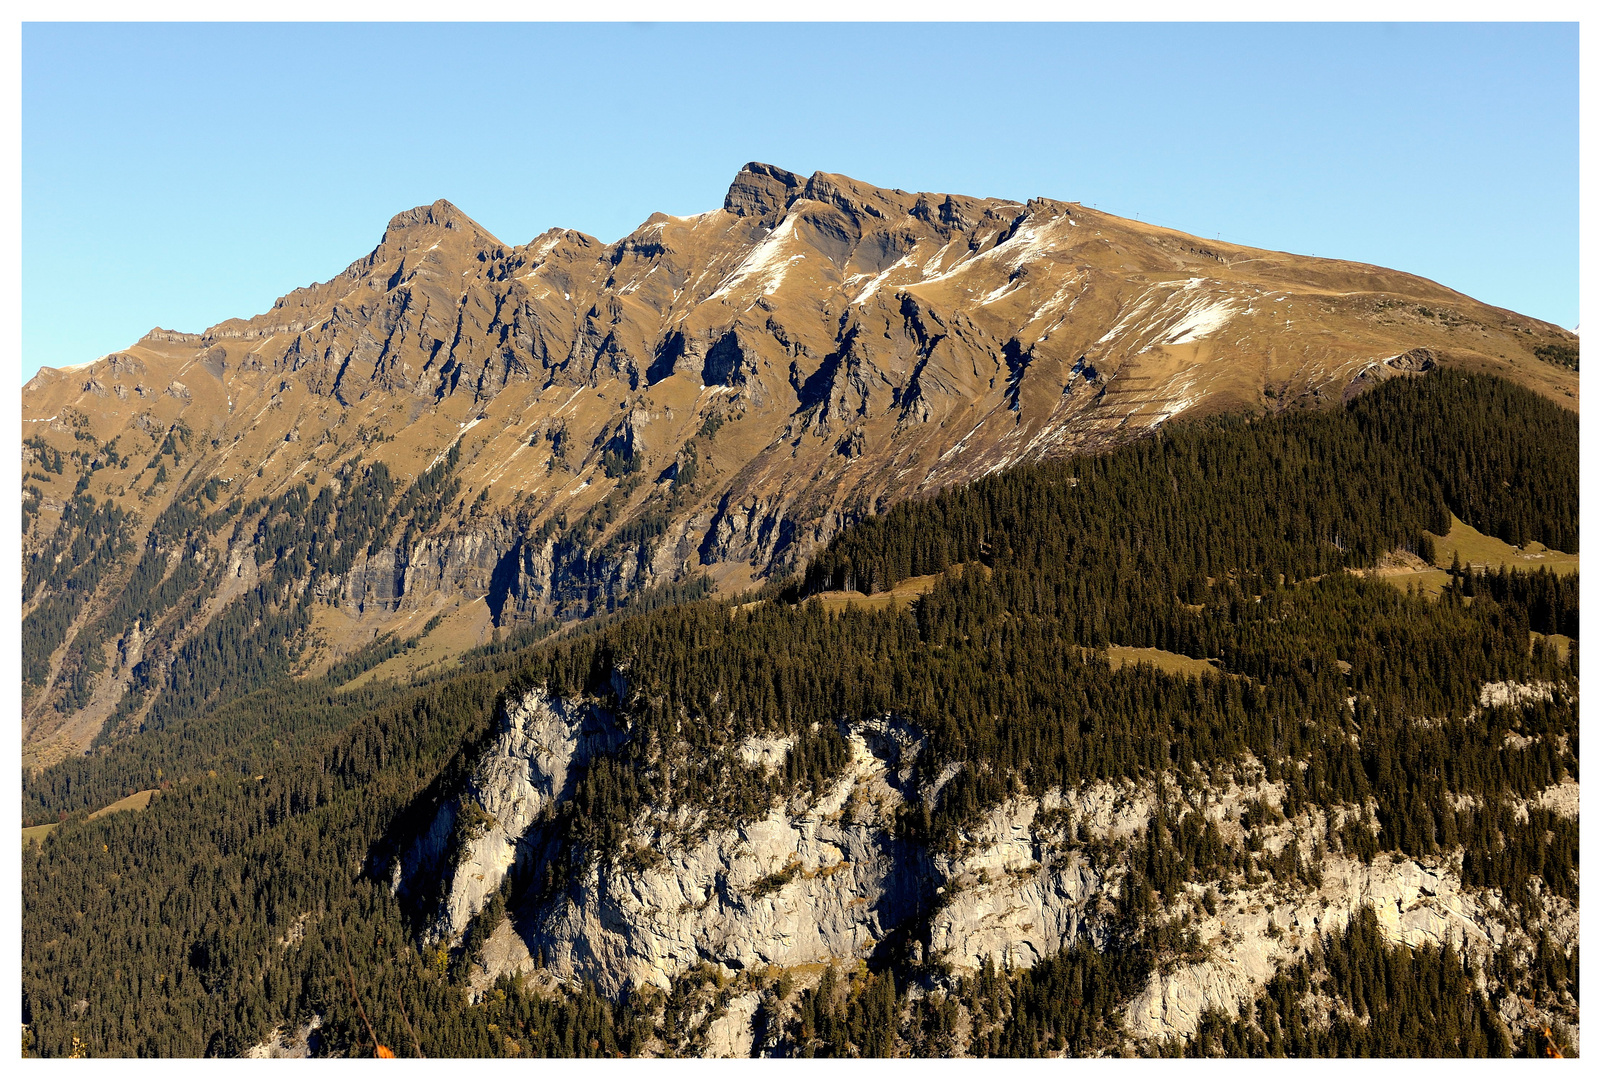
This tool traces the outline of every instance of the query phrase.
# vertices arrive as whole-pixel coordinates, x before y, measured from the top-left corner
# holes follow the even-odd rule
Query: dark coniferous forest
[[[421,912],[393,896],[382,870],[469,773],[505,701],[530,689],[601,700],[627,727],[622,747],[591,762],[555,819],[569,861],[628,859],[628,827],[641,813],[689,806],[726,825],[759,819],[777,799],[821,792],[848,764],[843,723],[894,714],[927,734],[928,771],[961,765],[934,801],[904,805],[895,832],[937,853],[956,851],[977,817],[1011,795],[1168,776],[1189,787],[1251,759],[1287,792],[1280,813],[1359,807],[1328,848],[1363,861],[1387,853],[1454,859],[1465,886],[1496,890],[1532,927],[1551,897],[1578,903],[1578,824],[1530,801],[1578,771],[1578,581],[1541,570],[1458,568],[1439,597],[1353,573],[1398,550],[1428,557],[1453,516],[1508,543],[1578,551],[1578,417],[1508,382],[1446,370],[1387,382],[1337,411],[1180,423],[1119,450],[1017,469],[889,510],[843,531],[797,577],[730,600],[692,600],[467,655],[457,669],[413,685],[344,683],[407,644],[382,640],[317,680],[288,676],[310,603],[287,588],[307,568],[335,573],[327,528],[377,543],[397,486],[373,470],[351,471],[343,504],[318,505],[297,487],[258,513],[261,586],[241,624],[211,626],[141,690],[156,702],[137,732],[123,709],[90,754],[23,777],[23,824],[58,826],[23,849],[23,1018],[26,1050],[44,1056],[231,1055],[317,1016],[320,1053],[526,1056],[695,1052],[695,1018],[730,993],[724,973],[708,969],[611,1001],[589,986],[554,991],[523,979],[468,986],[485,938],[523,883],[513,882],[454,948],[421,945]],[[1162,912],[1186,885],[1315,876],[1317,852],[1286,858],[1223,840],[1196,815],[1156,815],[1141,835],[1092,856],[1130,868],[1104,935],[1023,970],[952,971],[898,952],[798,987],[783,973],[740,975],[763,994],[755,1025],[774,1052],[798,1056],[924,1054],[1496,1055],[1545,1053],[1565,1036],[1508,1029],[1491,997],[1510,994],[1577,1006],[1577,953],[1546,945],[1531,962],[1489,970],[1470,956],[1394,946],[1364,917],[1325,938],[1236,1016],[1212,1014],[1186,1045],[1130,1047],[1120,1012],[1153,972],[1204,947]],[[93,575],[128,542],[114,510],[72,507],[73,572]],[[910,608],[827,610],[818,592],[879,592],[925,574],[941,576]],[[202,491],[158,527],[175,535],[211,535],[245,510]],[[1196,678],[1106,659],[1111,644],[1214,661],[1218,673]],[[744,764],[730,747],[751,734],[794,739],[776,782]],[[1486,683],[1551,684],[1559,692],[1517,707],[1480,704]],[[448,461],[398,497],[424,507],[453,498]],[[161,792],[146,811],[88,818],[89,811],[151,787]],[[129,590],[130,603],[162,604],[156,586]],[[64,610],[39,616],[43,639],[68,620]],[[1543,635],[1573,639],[1565,658]]]

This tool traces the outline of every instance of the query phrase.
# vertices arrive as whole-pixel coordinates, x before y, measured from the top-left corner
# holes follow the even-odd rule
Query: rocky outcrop
[[[176,331],[156,327],[149,330],[141,340],[156,343],[187,344],[200,344],[203,335]]]
[[[749,1058],[755,1056],[755,1037],[753,1022],[759,1006],[759,994],[745,993],[733,998],[722,1015],[715,1018],[709,1023],[703,1057],[711,1058]]]
[[[322,1025],[322,1017],[314,1015],[304,1023],[295,1028],[287,1030],[281,1026],[274,1028],[262,1042],[245,1050],[240,1056],[247,1060],[270,1059],[308,1059],[316,1055],[319,1043],[318,1032]]]
[[[916,744],[910,734],[887,720],[852,731],[853,769],[829,791],[802,807],[775,807],[763,818],[734,827],[705,829],[704,818],[672,817],[639,827],[628,858],[586,860],[578,876],[511,919],[523,946],[515,955],[543,957],[546,965],[564,978],[589,979],[611,994],[638,985],[668,986],[672,977],[709,958],[731,969],[792,965],[867,955],[923,905],[925,884],[931,880],[923,852],[890,834],[886,815],[899,803],[902,771],[916,768],[896,751]],[[552,790],[526,779],[547,769],[534,744],[507,731],[481,763],[471,787],[495,822],[461,856],[438,925],[459,931],[521,851],[541,852],[544,838],[528,831]],[[559,722],[552,761],[558,773],[582,751]],[[536,693],[510,715],[560,716],[565,708]],[[448,835],[450,828],[436,826],[431,836]],[[772,748],[752,746],[757,758]]]
[[[1317,889],[1295,892],[1273,889],[1243,890],[1221,896],[1218,915],[1198,918],[1195,931],[1208,948],[1207,960],[1153,973],[1146,988],[1125,1010],[1125,1028],[1136,1037],[1160,1040],[1191,1035],[1208,1009],[1219,1009],[1233,1016],[1287,963],[1301,956],[1316,937],[1340,930],[1361,907],[1371,906],[1390,940],[1411,946],[1452,944],[1460,951],[1483,954],[1487,947],[1503,947],[1511,933],[1503,912],[1465,890],[1454,873],[1439,862],[1426,867],[1414,861],[1381,856],[1369,865],[1332,855],[1320,864],[1323,885]]]
[[[428,609],[449,598],[483,598],[499,626],[546,617],[563,609],[601,610],[633,589],[673,578],[687,556],[666,546],[603,550],[550,536],[521,536],[503,523],[491,522],[482,527],[423,537],[407,553],[398,546],[385,547],[365,557],[345,573],[318,581],[319,597],[354,614]],[[642,554],[658,557],[641,563]]]
[[[359,614],[370,610],[392,611],[397,609],[405,592],[405,566],[398,553],[393,548],[379,551],[357,564],[340,579],[329,579],[325,590],[330,597],[342,591],[342,601],[351,610]]]
[[[429,828],[393,868],[395,889],[415,890],[420,877],[438,874],[446,880],[432,935],[455,937],[497,889],[518,858],[530,856],[530,830],[545,809],[570,796],[576,770],[596,753],[614,750],[626,736],[596,702],[571,702],[532,691],[502,710],[498,735],[459,799],[442,805]]]
[[[1060,829],[1036,826],[1040,804],[1032,799],[1012,800],[988,814],[987,820],[970,833],[962,856],[934,860],[942,884],[935,887],[940,903],[929,923],[930,954],[959,968],[975,969],[989,957],[999,966],[1026,967],[1075,943],[1083,932],[1099,940],[1088,918],[1105,898],[1115,894],[1120,873],[1109,875],[1068,845]],[[1086,800],[1072,799],[1074,803],[1095,801],[1093,793]]]
[[[1408,351],[1385,361],[1386,365],[1399,371],[1414,373],[1421,373],[1431,370],[1436,366],[1438,358],[1432,350],[1420,347]]]
[[[724,209],[736,215],[763,218],[779,213],[786,208],[803,186],[804,181],[794,173],[764,163],[752,162],[744,166],[731,185],[724,201]]]
[[[1553,684],[1544,682],[1528,684],[1509,682],[1495,682],[1484,685],[1480,691],[1479,704],[1481,708],[1506,707],[1518,706],[1538,701],[1551,701],[1555,688]]]
[[[1249,759],[1196,792],[1169,779],[1158,785],[1106,784],[1007,799],[962,834],[954,850],[932,852],[894,834],[895,810],[908,800],[930,800],[960,767],[921,775],[921,733],[903,721],[888,716],[845,728],[852,764],[828,790],[774,803],[756,820],[720,826],[704,812],[647,813],[633,824],[624,851],[574,861],[571,876],[535,889],[493,930],[478,983],[517,971],[568,982],[591,981],[610,995],[647,985],[669,988],[674,978],[708,962],[732,973],[878,957],[887,947],[966,971],[985,963],[1026,968],[1084,939],[1104,948],[1128,870],[1103,854],[1142,834],[1159,805],[1169,814],[1198,810],[1227,838],[1242,839],[1246,809],[1257,807],[1254,837],[1272,855],[1292,844],[1310,854],[1344,818],[1316,809],[1272,823],[1284,792]],[[1235,1014],[1283,967],[1367,906],[1391,940],[1412,946],[1449,944],[1468,954],[1531,946],[1521,923],[1491,890],[1464,888],[1450,856],[1425,861],[1382,855],[1368,863],[1326,853],[1306,873],[1316,886],[1267,881],[1202,898],[1203,885],[1190,884],[1161,917],[1188,918],[1201,952],[1158,967],[1124,1011],[1125,1031],[1135,1039],[1158,1041],[1191,1034],[1209,1009]],[[407,861],[412,878],[450,863],[433,926],[445,939],[458,935],[518,861],[548,858],[554,849],[539,824],[583,762],[623,738],[595,704],[572,705],[535,691],[508,706],[500,733],[477,767],[462,801],[447,805]],[[751,1053],[750,1010],[739,999],[708,1027],[708,1053]],[[769,774],[783,767],[791,741],[752,736],[729,749],[746,766]],[[1549,897],[1545,927],[1560,948],[1578,940],[1577,908]],[[1577,805],[1575,783],[1550,796],[1561,806]],[[463,831],[461,808],[471,802],[478,827]]]

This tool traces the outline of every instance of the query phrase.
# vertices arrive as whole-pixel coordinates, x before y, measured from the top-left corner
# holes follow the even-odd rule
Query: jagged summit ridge
[[[846,176],[818,171],[803,180],[798,174],[769,164],[753,161],[745,165],[733,180],[724,201],[724,210],[742,217],[764,219],[780,215],[800,199],[831,205],[854,217],[889,219],[906,212],[925,221],[970,228],[972,220],[962,216],[960,202],[972,206],[997,200],[962,199],[951,195],[920,193],[913,198],[899,189],[884,189],[865,184]]]
[[[489,232],[447,200],[439,199],[430,204],[421,205],[392,217],[385,231],[383,242],[389,242],[394,235],[421,227],[437,227],[449,230],[464,229],[470,230],[498,245],[498,241]]]

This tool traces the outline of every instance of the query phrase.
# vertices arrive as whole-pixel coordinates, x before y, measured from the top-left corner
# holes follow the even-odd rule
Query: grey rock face
[[[274,1028],[262,1042],[245,1050],[241,1057],[248,1059],[310,1059],[313,1055],[318,1031],[322,1025],[322,1016],[316,1015],[296,1029],[286,1031],[282,1026]]]
[[[697,823],[684,820],[681,834],[664,822],[638,830],[637,842],[653,859],[592,862],[557,894],[513,916],[528,955],[540,955],[562,977],[590,979],[610,994],[641,984],[668,985],[672,976],[708,958],[736,970],[766,964],[793,965],[868,954],[918,907],[920,887],[930,878],[921,852],[889,834],[880,812],[900,799],[885,780],[885,762],[871,751],[863,734],[853,733],[852,772],[801,812],[775,808],[762,820],[707,832],[703,839],[683,841]],[[502,879],[530,825],[586,749],[570,708],[536,693],[508,714],[509,728],[478,768],[471,788],[496,823],[463,850],[439,919],[440,931],[456,934]],[[771,757],[772,747],[752,747],[753,755]],[[851,821],[843,812],[854,795]]]
[[[489,753],[483,757],[460,799],[443,804],[426,832],[416,840],[394,869],[395,890],[414,891],[419,874],[439,874],[448,880],[430,936],[458,936],[470,919],[499,887],[522,850],[520,845],[543,810],[570,796],[575,769],[595,753],[615,749],[625,738],[606,713],[590,702],[571,703],[540,693],[531,693],[504,709],[498,734]],[[466,807],[476,808],[465,830],[459,828]]]
[[[1109,889],[1109,882],[1074,850],[1064,848],[1059,831],[1035,826],[1039,805],[1033,798],[1009,801],[990,813],[984,822],[968,834],[969,846],[960,858],[936,860],[944,882],[940,895],[946,900],[930,921],[929,945],[934,955],[959,968],[976,969],[988,956],[998,964],[1024,968],[1073,944],[1086,929],[1086,917]]]
[[[748,1058],[753,1056],[755,1036],[752,1024],[759,1004],[759,996],[752,992],[735,997],[728,1005],[725,1013],[711,1022],[708,1027],[705,1056],[711,1058]]]
[[[1217,916],[1198,920],[1197,931],[1211,954],[1207,960],[1156,973],[1124,1014],[1127,1028],[1134,1036],[1156,1039],[1191,1035],[1205,1011],[1215,1007],[1233,1015],[1285,964],[1299,958],[1318,935],[1339,931],[1362,906],[1372,906],[1387,937],[1410,946],[1451,944],[1466,951],[1505,944],[1507,930],[1493,910],[1464,890],[1455,875],[1441,867],[1428,869],[1411,860],[1380,857],[1370,865],[1332,855],[1322,863],[1323,885],[1319,889],[1287,894],[1267,887],[1223,895]]]
[[[502,973],[535,971],[562,981],[592,981],[610,995],[648,984],[668,988],[674,977],[706,962],[734,971],[866,959],[898,937],[916,954],[970,971],[986,961],[1026,968],[1086,937],[1099,948],[1126,875],[1125,865],[1100,863],[1084,854],[1086,838],[1113,844],[1141,833],[1159,805],[1197,810],[1237,842],[1247,804],[1282,805],[1284,790],[1250,761],[1186,796],[1173,778],[1146,785],[1099,783],[1005,800],[962,834],[953,852],[930,852],[894,833],[895,810],[906,801],[931,799],[957,768],[921,775],[921,733],[896,718],[880,718],[846,728],[851,764],[830,789],[772,805],[763,817],[738,826],[712,827],[704,812],[644,813],[631,827],[627,855],[585,859],[568,878],[538,891],[494,931],[483,956],[485,986]],[[1318,887],[1269,881],[1216,896],[1211,914],[1202,909],[1203,884],[1190,883],[1161,916],[1190,915],[1203,957],[1159,967],[1125,1011],[1125,1028],[1136,1040],[1187,1037],[1210,1008],[1236,1014],[1278,971],[1368,905],[1391,940],[1412,946],[1449,944],[1469,954],[1533,946],[1494,890],[1464,888],[1449,857],[1427,860],[1380,856],[1370,863],[1325,854]],[[624,736],[603,709],[533,691],[506,708],[500,733],[473,773],[462,803],[447,803],[396,871],[398,881],[440,872],[448,880],[433,923],[438,938],[457,938],[518,861],[548,855],[541,818],[569,793],[577,769],[594,754],[619,747]],[[1273,855],[1294,843],[1305,853],[1342,825],[1349,808],[1260,825],[1252,832]],[[754,996],[737,1000],[708,1027],[707,1052],[739,1056],[751,1053]],[[790,740],[752,737],[728,749],[751,769],[782,770]],[[1577,906],[1549,896],[1544,927],[1561,948],[1578,939]],[[1577,813],[1577,784],[1568,783],[1541,795],[1540,803]],[[465,835],[455,819],[469,799],[483,814],[479,829]]]
[[[404,592],[404,567],[393,548],[374,553],[368,560],[357,564],[344,576],[344,592],[345,604],[356,613],[372,610],[392,611],[396,609]]]

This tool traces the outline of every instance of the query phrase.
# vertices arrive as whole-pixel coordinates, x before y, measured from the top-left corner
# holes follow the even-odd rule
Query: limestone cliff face
[[[571,795],[575,767],[584,765],[595,753],[613,751],[625,737],[609,715],[591,702],[571,703],[541,694],[530,694],[505,708],[497,735],[459,799],[443,803],[429,828],[393,867],[395,887],[416,883],[423,874],[445,878],[444,898],[431,935],[454,937],[497,888],[520,855],[520,846],[545,811]]]
[[[1438,865],[1428,869],[1411,860],[1379,856],[1371,866],[1331,855],[1322,861],[1323,886],[1295,893],[1263,889],[1223,895],[1218,916],[1199,921],[1197,932],[1212,945],[1210,959],[1152,975],[1149,984],[1127,1009],[1124,1022],[1132,1035],[1157,1039],[1193,1033],[1206,1009],[1218,1008],[1232,1015],[1285,964],[1300,956],[1315,936],[1341,929],[1362,906],[1371,906],[1390,939],[1412,946],[1451,943],[1460,950],[1483,954],[1485,946],[1502,947],[1509,936],[1505,913],[1465,891],[1456,875]],[[1571,924],[1563,923],[1563,930],[1577,934],[1576,911]]]
[[[579,875],[513,918],[523,957],[537,953],[566,977],[591,979],[610,993],[646,983],[666,986],[670,978],[709,956],[734,968],[803,964],[868,954],[917,909],[932,875],[922,852],[889,834],[882,810],[900,802],[888,761],[868,747],[899,748],[897,726],[881,721],[849,735],[855,753],[852,774],[805,808],[774,808],[765,818],[733,828],[701,830],[701,820],[679,816],[634,837],[642,857],[621,861],[585,860]],[[564,796],[574,766],[624,737],[594,705],[573,706],[535,691],[506,710],[502,732],[480,762],[461,801],[445,804],[430,831],[416,842],[396,878],[398,887],[453,863],[434,924],[440,936],[454,938],[502,882],[515,862],[549,855],[549,838],[538,828],[541,812]],[[781,765],[786,748],[755,742],[745,749],[753,761]],[[466,839],[457,827],[464,804],[476,807],[489,821]]]
[[[673,978],[706,961],[735,972],[876,957],[884,950],[968,970],[986,961],[1025,968],[1085,938],[1102,947],[1128,871],[1116,843],[1141,833],[1158,807],[1199,810],[1226,836],[1239,837],[1247,806],[1279,806],[1284,792],[1249,761],[1189,796],[1171,779],[1155,786],[1105,784],[1007,799],[964,833],[954,851],[930,851],[894,833],[895,808],[931,796],[951,775],[922,775],[917,728],[895,718],[880,718],[843,731],[853,755],[845,775],[824,792],[773,804],[758,820],[716,828],[705,813],[645,814],[630,832],[631,853],[573,861],[573,876],[532,888],[494,931],[483,957],[485,984],[504,972],[535,972],[564,981],[591,981],[611,995],[644,985],[669,986]],[[1215,895],[1210,914],[1199,901],[1206,887],[1192,883],[1167,914],[1189,914],[1201,952],[1158,967],[1124,1013],[1125,1030],[1139,1040],[1192,1034],[1208,1008],[1233,1013],[1284,966],[1368,905],[1392,940],[1412,945],[1450,943],[1469,954],[1533,948],[1529,932],[1492,890],[1464,888],[1449,857],[1424,861],[1380,856],[1369,864],[1327,853],[1316,865],[1322,884],[1294,886],[1272,881]],[[519,859],[534,864],[555,852],[552,836],[540,827],[584,760],[626,737],[596,705],[568,703],[535,690],[507,707],[500,735],[479,762],[460,803],[450,803],[406,859],[405,882],[444,871],[448,885],[434,912],[434,934],[456,940]],[[1354,807],[1334,815],[1316,810],[1256,830],[1265,850],[1276,855],[1292,842],[1309,854]],[[750,1053],[749,1017],[732,1006],[713,1026],[711,1050]],[[752,738],[731,750],[754,768],[780,769],[790,748],[786,740]],[[1549,896],[1543,925],[1559,947],[1578,940],[1577,907]],[[465,836],[456,823],[470,803],[481,827]],[[1570,783],[1542,802],[1577,807]]]

